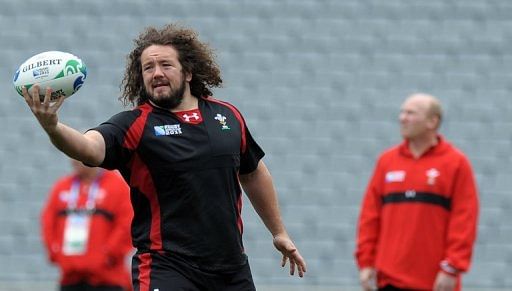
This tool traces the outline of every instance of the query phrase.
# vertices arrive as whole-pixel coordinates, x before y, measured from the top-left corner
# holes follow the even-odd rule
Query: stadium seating
[[[465,286],[485,290],[512,289],[512,210],[512,74],[511,1],[443,0],[342,1],[334,0],[186,1],[99,0],[83,1],[0,1],[0,69],[0,85],[4,95],[0,113],[3,135],[0,145],[0,291],[29,290],[34,286],[53,286],[58,274],[46,261],[40,241],[39,214],[49,188],[55,179],[70,169],[67,158],[53,148],[12,85],[12,75],[19,64],[33,54],[47,50],[69,51],[81,57],[88,64],[89,74],[85,86],[62,106],[60,120],[81,129],[95,126],[123,108],[117,99],[127,56],[132,47],[132,41],[145,26],[177,21],[197,29],[201,37],[216,49],[225,87],[214,91],[217,97],[235,104],[244,114],[252,134],[267,153],[265,160],[273,174],[285,223],[309,264],[308,275],[302,280],[290,277],[279,267],[280,256],[273,248],[270,235],[246,199],[244,206],[245,244],[257,285],[357,286],[358,278],[353,256],[356,223],[361,197],[379,152],[400,140],[397,123],[399,104],[410,92],[423,91],[437,95],[445,105],[446,117],[441,132],[469,155],[479,183],[481,204],[479,232],[472,269],[464,278]]]

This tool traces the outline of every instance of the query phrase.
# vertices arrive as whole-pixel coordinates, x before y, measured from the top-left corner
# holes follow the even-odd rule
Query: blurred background
[[[88,67],[88,78],[80,91],[65,102],[60,111],[61,121],[76,128],[92,128],[123,108],[117,98],[127,55],[132,49],[132,41],[144,28],[178,21],[197,30],[201,38],[215,48],[223,72],[224,88],[215,90],[216,97],[233,103],[243,112],[253,135],[267,153],[265,160],[273,175],[288,231],[308,262],[308,272],[305,278],[290,277],[280,266],[280,255],[273,249],[271,237],[247,200],[244,206],[245,244],[258,290],[358,290],[358,274],[353,258],[356,222],[361,198],[378,154],[384,149],[400,141],[397,117],[400,104],[409,93],[421,91],[438,96],[444,105],[446,116],[441,132],[468,155],[474,167],[480,189],[481,211],[478,239],[471,270],[464,278],[465,290],[512,290],[512,52],[512,1],[506,0],[235,0],[90,0],[86,1],[66,0],[0,0],[0,86],[4,95],[0,112],[3,133],[0,146],[0,291],[33,290],[55,290],[58,270],[47,263],[41,244],[39,222],[40,212],[50,187],[56,178],[70,171],[69,160],[53,147],[12,84],[12,76],[19,65],[32,55],[49,50],[68,51],[82,58]]]

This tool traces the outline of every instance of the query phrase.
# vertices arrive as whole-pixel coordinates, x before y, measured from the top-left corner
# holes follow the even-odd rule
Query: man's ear
[[[431,116],[428,122],[429,128],[434,129],[438,129],[440,126],[441,119],[437,116]]]

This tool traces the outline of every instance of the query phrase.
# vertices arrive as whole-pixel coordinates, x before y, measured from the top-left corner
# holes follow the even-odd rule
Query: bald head
[[[443,115],[441,104],[438,98],[428,94],[422,93],[416,93],[411,95],[406,99],[404,103],[411,103],[416,105],[420,110],[424,110],[427,117],[433,117],[438,119],[437,128],[441,127],[440,126]]]
[[[399,117],[401,134],[405,139],[412,140],[428,140],[433,139],[437,136],[437,132],[441,124],[442,112],[440,103],[438,99],[430,95],[421,93],[417,93],[410,96],[403,102]]]

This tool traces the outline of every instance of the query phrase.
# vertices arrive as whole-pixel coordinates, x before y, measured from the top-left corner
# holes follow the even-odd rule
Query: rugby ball
[[[77,92],[81,87],[86,79],[87,73],[86,66],[81,59],[74,55],[66,52],[56,51],[47,51],[33,56],[20,65],[14,75],[13,82],[17,92],[22,96],[22,86],[24,86],[29,90],[34,84],[38,84],[40,88],[40,99],[43,101],[47,86],[52,89],[51,97],[50,101],[54,101],[63,96],[67,98]]]

